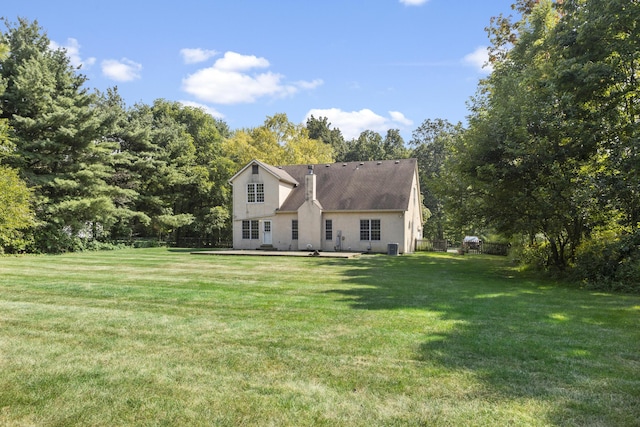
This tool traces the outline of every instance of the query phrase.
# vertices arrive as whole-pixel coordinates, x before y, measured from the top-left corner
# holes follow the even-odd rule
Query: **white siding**
[[[322,225],[323,223],[323,250],[328,251],[333,251],[338,245],[338,236],[341,232],[341,246],[340,250],[345,251],[365,252],[369,250],[373,252],[386,253],[388,243],[399,243],[399,251],[403,251],[404,231],[404,213],[400,211],[394,211],[392,212],[326,212],[323,216]],[[376,241],[360,240],[360,219],[380,219],[381,230],[380,240]],[[332,241],[324,240],[324,221],[327,219],[332,219],[333,237]]]
[[[259,167],[258,174],[252,174],[252,167],[248,167],[240,174],[235,177],[233,181],[233,247],[237,249],[254,249],[259,247],[262,243],[262,220],[267,219],[273,219],[277,210],[288,193],[286,192],[291,191],[291,186],[280,182],[279,179],[261,167]],[[260,235],[258,240],[242,239],[242,220],[260,220]],[[247,200],[247,183],[262,183],[264,186],[264,203],[249,203]],[[272,239],[276,238],[275,237],[272,230]],[[275,222],[272,226],[276,226]]]

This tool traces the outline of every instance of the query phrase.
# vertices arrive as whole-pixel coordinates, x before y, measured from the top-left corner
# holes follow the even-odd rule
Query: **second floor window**
[[[248,183],[247,186],[247,203],[264,203],[264,183]]]

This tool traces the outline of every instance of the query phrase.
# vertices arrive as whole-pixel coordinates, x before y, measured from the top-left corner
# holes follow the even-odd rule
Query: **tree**
[[[0,163],[3,158],[11,154],[14,148],[14,146],[9,139],[9,123],[8,119],[3,117],[4,118],[0,118]],[[8,54],[8,47],[6,44],[0,43],[0,61],[4,60]],[[0,79],[0,94],[5,92],[6,85],[4,79]]]
[[[461,157],[456,164],[479,204],[474,213],[476,219],[506,235],[527,234],[532,242],[538,234],[543,234],[550,253],[547,263],[562,270],[566,267],[594,217],[586,202],[592,195],[583,192],[586,179],[583,160],[591,155],[590,148],[569,143],[563,119],[565,112],[562,104],[557,101],[563,96],[554,84],[553,32],[559,18],[550,1],[541,1],[535,5],[530,2],[518,2],[524,14],[517,26],[518,35],[512,48],[495,65],[495,71],[481,84],[478,97],[474,101],[464,148],[457,150]],[[498,28],[495,32],[511,29]]]
[[[31,199],[32,193],[23,181],[19,178],[18,173],[14,170],[4,166],[0,166],[0,254],[8,251],[12,252],[24,249],[25,243],[23,231],[35,225],[34,217],[31,207]]]
[[[338,162],[344,161],[344,157],[347,150],[347,146],[341,131],[337,128],[331,129],[331,125],[326,117],[316,118],[312,115],[307,119],[306,126],[308,132],[311,139],[319,140],[332,147],[335,161]]]
[[[225,154],[234,161],[239,169],[250,161],[256,159],[272,165],[297,164],[310,164],[327,163],[332,161],[332,147],[319,140],[310,138],[308,131],[304,126],[291,123],[285,114],[278,114],[267,118],[262,126],[255,128],[236,131],[225,143]]]
[[[607,205],[620,212],[622,225],[628,229],[636,228],[640,223],[640,151],[639,147],[640,131],[640,5],[637,1],[621,0],[568,0],[558,5],[563,17],[554,31],[557,42],[558,70],[555,81],[563,94],[562,101],[566,106],[566,121],[571,130],[572,144],[586,144],[596,153],[591,168],[597,178],[593,182],[597,192],[605,197],[599,197],[598,203]]]
[[[388,160],[405,158],[410,154],[406,148],[402,137],[398,129],[389,129],[384,138],[379,133],[369,130],[362,131],[358,138],[347,142],[347,149],[343,156],[343,161],[361,161]]]
[[[634,232],[640,219],[638,136],[640,117],[638,90],[640,36],[637,27],[640,16],[640,4],[626,0],[568,0],[561,2],[520,0],[513,6],[523,16],[515,23],[504,17],[495,18],[489,31],[493,42],[491,58],[495,71],[481,83],[477,97],[473,100],[469,128],[457,150],[453,165],[476,205],[472,212],[478,220],[508,234],[526,234],[531,243],[538,243],[547,255],[546,264],[563,270],[574,262],[577,249],[595,230],[621,226],[628,232]]]
[[[9,139],[9,121],[3,117],[0,121],[0,254],[9,251],[23,250],[26,243],[23,231],[35,225],[34,215],[31,206],[32,193],[24,182],[19,176],[16,170],[2,165],[4,159],[12,155],[14,146]],[[4,44],[0,44],[0,60],[6,59],[8,52],[8,47]],[[4,82],[0,80],[0,93],[4,92],[5,87]]]
[[[454,125],[446,120],[438,119],[434,120],[425,120],[412,134],[412,138],[409,145],[413,147],[409,156],[417,158],[420,178],[422,197],[425,205],[431,213],[430,221],[425,224],[424,235],[435,239],[445,239],[447,220],[443,203],[452,188],[451,177],[446,173],[445,163],[450,156],[456,141],[462,137],[463,129],[460,123]],[[457,237],[461,232],[452,230],[448,233],[453,238]]]
[[[185,159],[184,172],[188,177],[188,181],[179,186],[179,203],[174,203],[175,213],[192,215],[193,221],[180,227],[176,239],[183,236],[192,237],[202,237],[202,233],[209,234],[208,223],[211,219],[211,212],[218,207],[225,209],[231,209],[231,195],[228,180],[235,172],[232,162],[225,157],[223,146],[223,135],[228,135],[228,129],[224,123],[214,118],[203,110],[178,103],[161,100],[156,100],[153,108],[157,115],[162,114],[175,120],[177,126],[182,126],[192,142],[195,151],[193,157]],[[218,239],[222,236],[222,230],[232,228],[226,217],[224,225],[217,221]]]
[[[7,119],[11,128],[10,137],[15,144],[15,154],[6,161],[11,166],[17,168],[29,186],[35,189],[36,212],[40,225],[35,231],[34,250],[61,252],[73,249],[87,232],[87,226],[104,220],[113,205],[103,191],[95,193],[104,175],[91,167],[97,166],[98,161],[92,153],[100,149],[100,122],[94,106],[95,97],[82,87],[87,79],[71,66],[64,50],[50,51],[48,39],[36,22],[20,19],[17,25],[5,21],[7,31],[1,36],[9,47],[10,53],[0,64],[0,76],[7,86],[0,98],[3,107],[2,118]]]
[[[382,136],[378,133],[370,130],[362,131],[357,139],[347,142],[348,150],[345,156],[345,161],[351,162],[354,161],[366,161],[381,160],[385,159],[385,154]]]
[[[384,151],[384,158],[378,160],[391,160],[407,158],[410,154],[405,145],[404,140],[400,134],[400,131],[397,129],[389,129],[387,132],[383,141],[382,147]]]
[[[229,209],[223,206],[214,206],[216,207],[210,208],[209,212],[205,218],[205,224],[204,230],[206,233],[213,234],[217,231],[217,244],[221,243],[221,239],[222,237],[221,233],[224,228],[228,226],[228,221],[230,218],[230,213]]]
[[[153,106],[138,103],[126,113],[126,119],[114,135],[120,142],[120,149],[127,154],[116,170],[121,186],[125,180],[127,186],[137,194],[135,198],[134,210],[144,214],[145,221],[137,221],[132,230],[133,235],[149,236],[155,234],[162,237],[170,231],[174,231],[193,222],[194,218],[190,210],[190,195],[200,172],[196,167],[196,151],[192,137],[187,131],[186,126],[178,121],[175,108],[181,108],[163,100],[156,100]]]
[[[98,93],[97,109],[101,117],[101,140],[100,163],[106,172],[104,178],[105,188],[109,189],[109,193],[113,201],[113,209],[117,214],[104,234],[112,240],[130,240],[133,236],[137,225],[148,226],[151,222],[151,218],[144,212],[138,210],[140,177],[134,171],[134,164],[144,160],[137,157],[128,148],[129,137],[136,132],[128,121],[127,110],[117,88],[109,88],[105,94]]]
[[[228,180],[235,171],[234,163],[225,157],[223,146],[223,136],[228,134],[228,126],[200,109],[161,99],[154,101],[153,105],[137,104],[127,109],[115,90],[110,90],[103,98],[104,109],[107,113],[105,139],[117,144],[117,148],[110,158],[114,169],[111,182],[121,191],[120,204],[126,204],[131,210],[131,214],[114,226],[113,235],[129,239],[135,236],[155,236],[164,238],[173,232],[173,238],[180,242],[183,237],[200,237],[207,232],[207,222],[212,208],[217,206],[230,207],[230,192]],[[231,229],[229,224],[218,230],[221,237],[223,229]]]

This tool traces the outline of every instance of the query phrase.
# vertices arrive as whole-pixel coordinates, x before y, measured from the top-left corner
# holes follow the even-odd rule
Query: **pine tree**
[[[7,30],[2,36],[9,49],[9,55],[0,62],[0,75],[7,88],[0,98],[3,109],[1,117],[9,120],[10,136],[15,146],[15,154],[7,162],[18,170],[29,186],[35,190],[36,212],[40,225],[35,232],[34,251],[59,252],[75,249],[85,241],[95,238],[113,219],[115,209],[105,177],[110,173],[102,162],[106,148],[100,141],[101,121],[95,105],[96,97],[83,87],[87,79],[72,66],[64,50],[51,50],[49,39],[37,23],[19,19],[17,25],[4,20]]]

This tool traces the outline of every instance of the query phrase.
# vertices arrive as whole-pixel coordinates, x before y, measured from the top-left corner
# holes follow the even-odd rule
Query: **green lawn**
[[[519,272],[502,257],[420,254],[400,257],[368,256],[357,259],[203,256],[164,249],[135,249],[56,256],[0,257],[0,426],[250,425],[308,426],[440,425],[444,426],[529,425],[639,426],[640,422],[640,297],[589,292],[533,279]]]

